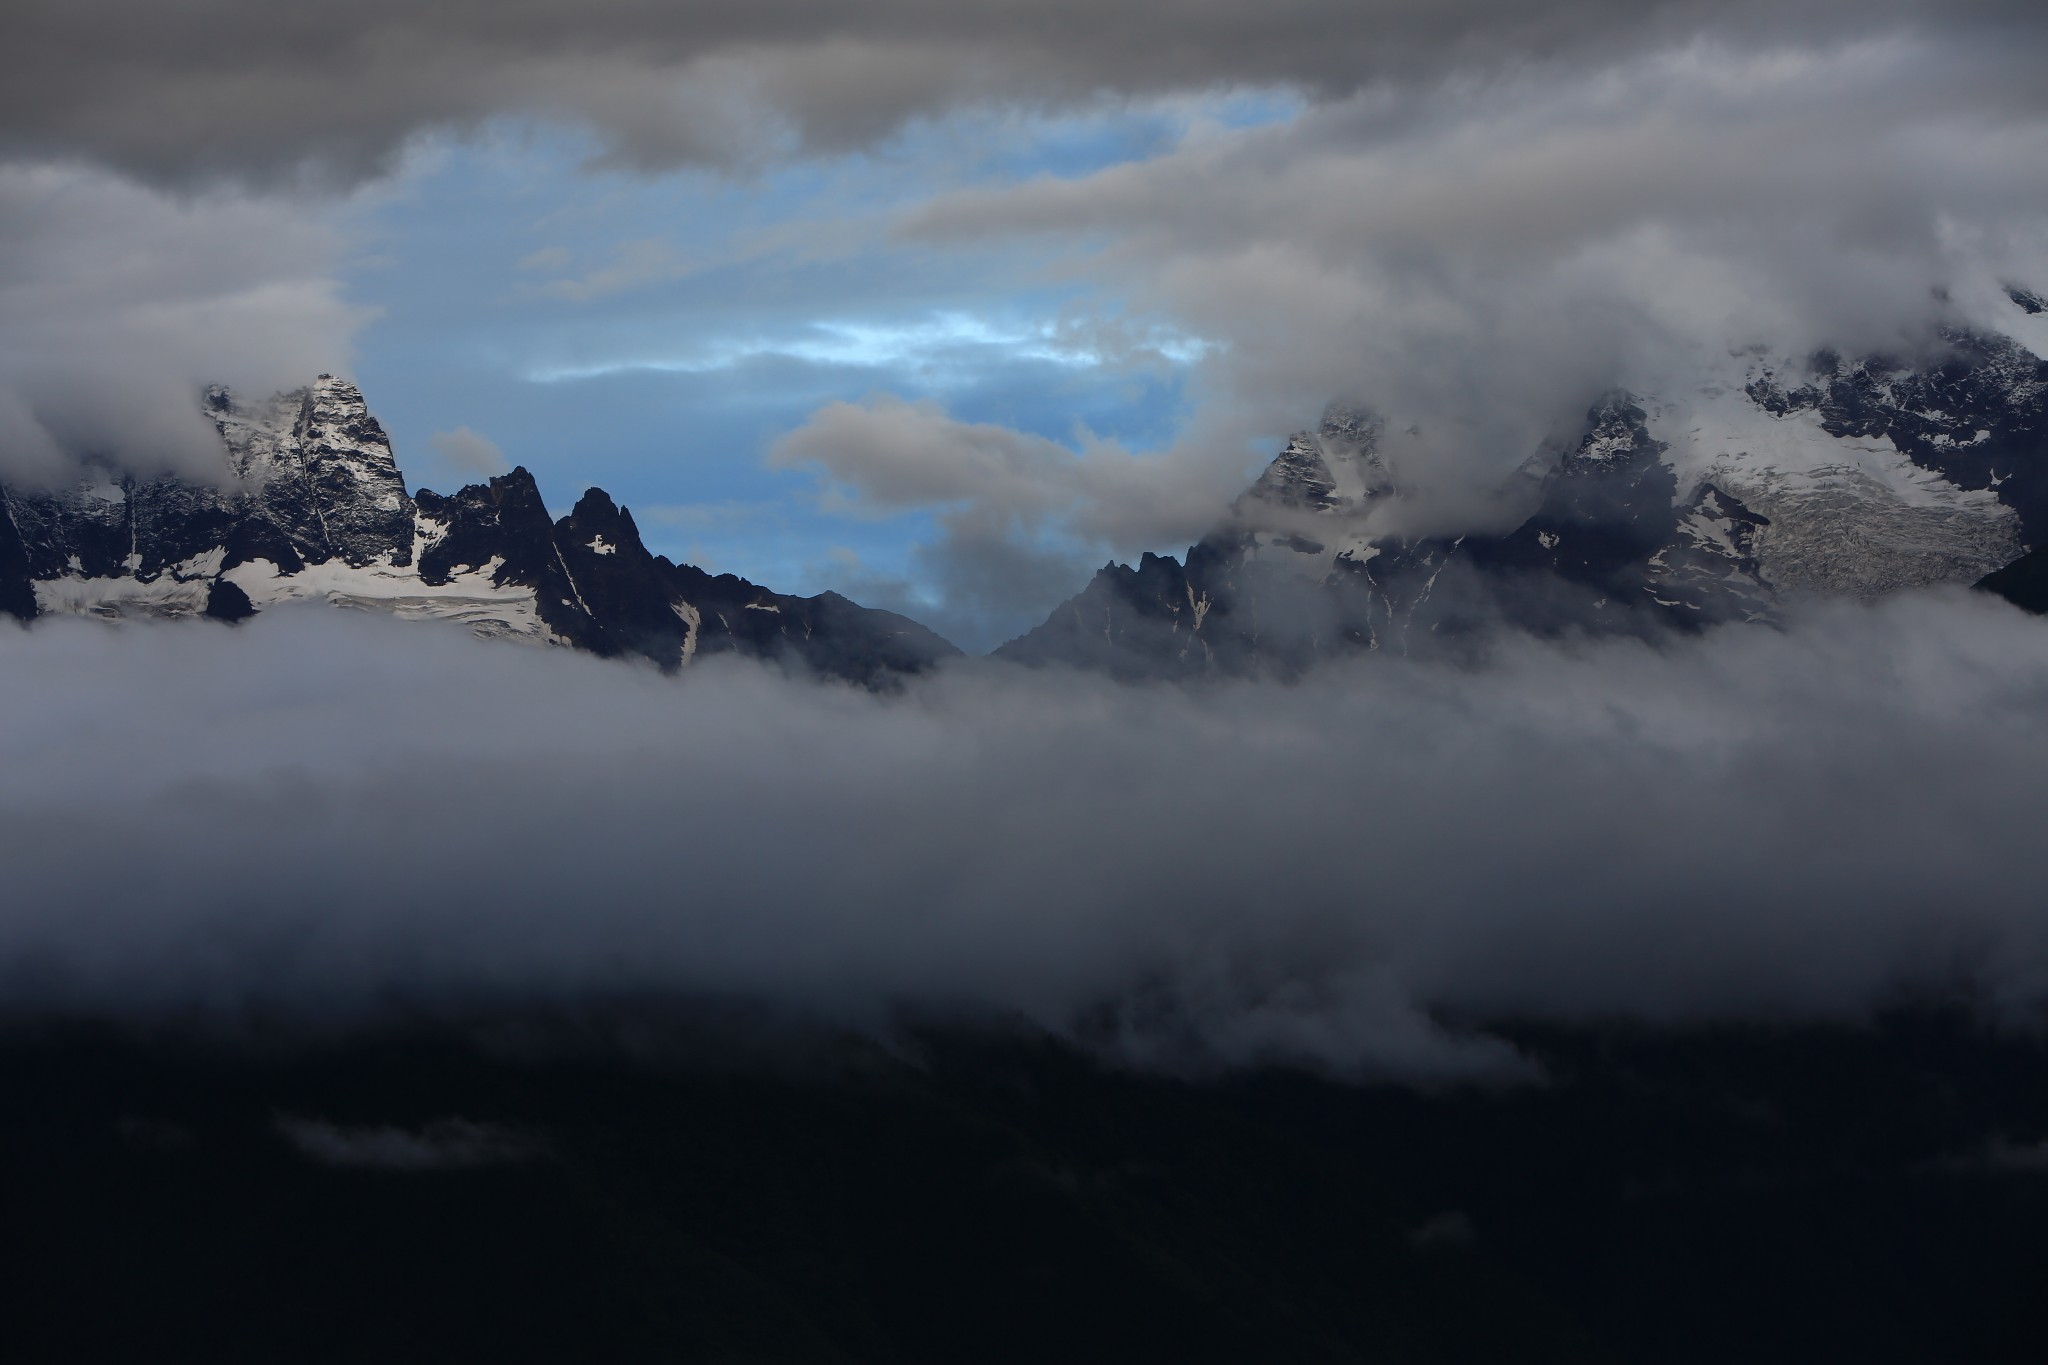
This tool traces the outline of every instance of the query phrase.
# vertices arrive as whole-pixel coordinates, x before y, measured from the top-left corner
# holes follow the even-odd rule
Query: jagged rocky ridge
[[[800,599],[653,555],[644,546],[631,514],[598,488],[587,491],[568,516],[551,519],[533,477],[522,468],[446,496],[427,491],[409,497],[385,433],[352,383],[323,375],[309,388],[248,406],[218,387],[203,399],[226,456],[217,483],[168,476],[144,480],[94,466],[71,488],[0,488],[0,611],[25,620],[49,613],[238,619],[283,601],[309,599],[465,624],[480,635],[565,644],[609,656],[638,656],[670,669],[724,651],[784,662],[866,683],[923,669],[959,651],[917,623],[830,593]]]
[[[1731,356],[1723,374],[1676,398],[1612,392],[1593,406],[1576,441],[1540,454],[1518,474],[1526,517],[1508,533],[1409,537],[1384,527],[1400,489],[1382,454],[1383,428],[1372,414],[1333,405],[1316,431],[1296,434],[1220,525],[1179,560],[1147,553],[1136,567],[1112,563],[1038,627],[996,652],[1017,662],[1078,664],[1128,676],[1294,672],[1355,649],[1455,650],[1503,623],[1540,634],[1693,631],[1717,622],[1772,619],[1786,600],[1816,594],[1870,596],[1952,580],[2005,590],[2019,580],[2048,608],[2048,564],[1994,574],[2048,539],[2048,367],[2038,355],[2048,337],[2021,290],[2015,331],[2031,339],[1952,328],[1918,361],[1819,354],[1793,365],[1757,353]]]

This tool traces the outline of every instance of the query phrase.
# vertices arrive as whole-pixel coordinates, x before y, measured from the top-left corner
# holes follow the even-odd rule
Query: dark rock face
[[[672,670],[702,655],[730,652],[875,686],[959,653],[934,634],[893,613],[866,610],[833,593],[807,599],[782,596],[732,576],[714,577],[649,553],[629,512],[594,488],[560,522],[551,518],[533,477],[522,468],[445,496],[428,491],[408,497],[387,438],[354,385],[324,375],[308,389],[247,406],[223,389],[208,390],[203,406],[223,439],[224,465],[215,483],[168,477],[146,480],[91,467],[68,489],[0,489],[0,610],[25,620],[40,614],[40,592],[60,609],[103,615],[190,616],[240,621],[275,602],[312,596],[351,606],[466,622],[479,633],[551,641],[614,657],[640,657]]]
[[[683,644],[685,658],[731,653],[780,662],[823,675],[870,685],[885,683],[892,676],[922,672],[959,651],[927,628],[899,614],[863,607],[832,591],[806,599],[774,593],[733,575],[711,575],[691,565],[674,565],[658,555],[653,560],[674,593],[679,617],[687,610],[690,632]]]
[[[1668,600],[1655,597],[1648,582],[1651,560],[1674,541],[1678,522],[1676,477],[1662,459],[1668,447],[1649,436],[1644,410],[1625,394],[1612,394],[1588,414],[1588,430],[1547,487],[1541,507],[1523,525],[1504,537],[1471,539],[1461,548],[1467,563],[1486,577],[1530,588],[1522,593],[1522,618],[1529,627],[1548,634],[1577,625],[1607,632],[1637,627],[1635,617],[1654,606],[1669,609]]]
[[[141,550],[130,504],[135,485],[98,469],[90,469],[73,488],[61,491],[9,495],[11,518],[17,528],[34,577],[47,579],[70,572],[90,577],[107,577],[123,573],[132,550]],[[146,547],[154,554],[160,547],[152,540]]]
[[[1985,577],[1974,586],[1980,590],[1993,593],[2031,613],[2048,615],[2048,546],[2033,551],[2011,564]]]
[[[923,626],[893,613],[862,607],[833,592],[807,599],[778,594],[733,575],[713,575],[648,552],[629,510],[618,507],[604,490],[590,489],[565,518],[551,523],[532,476],[522,468],[446,497],[424,492],[417,498],[425,540],[418,564],[423,582],[437,586],[488,568],[493,586],[530,588],[540,618],[555,637],[601,655],[643,657],[669,669],[722,652],[771,660],[828,676],[874,685],[896,674],[920,672],[960,652]]]
[[[1626,394],[1612,394],[1589,412],[1587,433],[1549,482],[1539,510],[1511,534],[1498,538],[1470,538],[1460,547],[1467,562],[1485,578],[1493,600],[1520,602],[1515,618],[1523,627],[1546,635],[1575,629],[1607,633],[1637,633],[1662,627],[1691,630],[1724,620],[1745,619],[1767,611],[1767,596],[1752,549],[1756,532],[1769,522],[1712,484],[1703,484],[1681,503],[1676,475],[1664,458],[1669,446],[1649,436],[1645,411]]]
[[[444,497],[425,489],[416,498],[422,533],[417,565],[422,582],[436,586],[449,584],[456,576],[491,569],[492,582],[536,585],[554,564],[553,525],[533,477],[523,467]]]
[[[215,579],[209,586],[203,614],[208,618],[232,624],[247,619],[255,614],[255,609],[246,592],[229,579]]]
[[[29,557],[21,535],[3,500],[0,500],[0,612],[25,622],[39,614],[31,576]]]
[[[592,488],[553,529],[560,576],[560,596],[543,595],[543,615],[552,628],[586,648],[606,655],[637,654],[667,666],[678,666],[695,651],[694,630],[687,613],[693,609],[701,619],[702,608],[687,601],[669,581],[673,566],[646,551],[630,512],[616,506],[604,491]],[[560,615],[548,616],[550,606]]]

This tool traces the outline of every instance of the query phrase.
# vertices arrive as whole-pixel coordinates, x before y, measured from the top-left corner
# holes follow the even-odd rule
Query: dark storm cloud
[[[1506,1048],[1441,1026],[1440,1015],[1853,1017],[1913,983],[1971,981],[1991,1002],[2022,1013],[2048,993],[2047,850],[2036,829],[2048,782],[2048,624],[1959,593],[1820,612],[1786,633],[1738,627],[1671,648],[1511,644],[1470,672],[1378,658],[1289,687],[1123,688],[1089,677],[969,664],[890,698],[808,684],[732,664],[676,678],[376,619],[282,610],[237,631],[50,623],[0,634],[8,706],[0,716],[0,994],[8,1008],[151,1014],[250,1001],[345,1015],[381,1000],[574,999],[651,991],[766,1002],[860,1025],[899,1005],[1017,1013],[1054,1029],[1080,1029],[1137,1061],[1306,1059],[1346,1071],[1440,1075],[1513,1070]]]
[[[618,158],[649,165],[744,161],[791,146],[842,149],[887,133],[907,119],[966,102],[1054,100],[1243,84],[1290,84],[1327,97],[1390,78],[1405,81],[1542,61],[1596,62],[1705,35],[1747,46],[1824,42],[1919,25],[2016,49],[2041,43],[2040,7],[2017,0],[1813,0],[1791,5],[1738,0],[1285,0],[1252,6],[1216,0],[1105,4],[1092,0],[868,0],[852,5],[806,0],[368,0],[346,5],[244,0],[24,0],[9,7],[0,57],[0,147],[15,154],[95,157],[156,180],[219,173],[277,175],[308,168],[345,178],[375,173],[414,130],[527,112],[583,118],[610,136]],[[2039,103],[2038,86],[2013,85],[2007,97]]]

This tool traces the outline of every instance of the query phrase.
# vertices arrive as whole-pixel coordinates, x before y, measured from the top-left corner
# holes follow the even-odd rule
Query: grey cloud
[[[1383,449],[1404,494],[1374,529],[1451,533],[1504,528],[1524,512],[1511,471],[1580,432],[1587,407],[1606,389],[1677,392],[1726,376],[1731,351],[1757,346],[1795,359],[1818,347],[1913,352],[1945,321],[1995,326],[2017,318],[2000,282],[2048,277],[2048,184],[2018,168],[2048,163],[2048,115],[2040,105],[2035,46],[1990,46],[1986,31],[1963,25],[1942,35],[1854,30],[1803,48],[1744,48],[1724,39],[1671,44],[1595,70],[1534,61],[1490,78],[1332,98],[1279,126],[1197,131],[1166,153],[1089,174],[943,192],[900,223],[905,240],[941,249],[1030,239],[1087,283],[1100,316],[1195,342],[1194,416],[1165,451],[1141,457],[956,422],[933,409],[885,401],[827,407],[777,449],[776,460],[817,465],[851,495],[848,508],[932,508],[941,532],[921,561],[945,593],[955,637],[971,639],[1041,617],[1104,559],[1183,547],[1210,529],[1253,465],[1336,396],[1359,401],[1388,417]],[[1085,307],[1066,322],[1085,335]]]
[[[778,441],[767,456],[772,466],[816,468],[826,476],[825,506],[854,515],[885,515],[910,509],[933,508],[941,537],[921,549],[923,577],[946,594],[938,612],[918,611],[960,633],[947,637],[991,647],[1031,626],[1109,555],[1172,539],[1210,519],[1244,483],[1243,461],[1193,468],[1079,434],[1078,450],[1046,438],[991,424],[959,421],[931,403],[912,403],[885,396],[859,403],[832,402]]]
[[[1798,45],[1912,27],[1981,34],[2015,48],[2041,42],[2039,7],[2010,0],[1813,0],[1793,6],[1744,0],[1369,0],[1287,0],[1251,7],[1214,0],[1108,5],[1081,0],[865,0],[856,7],[808,0],[585,1],[370,0],[347,6],[284,6],[257,0],[204,0],[172,6],[136,0],[27,0],[10,8],[0,59],[0,150],[36,156],[87,155],[155,179],[213,175],[361,177],[388,166],[409,135],[427,126],[470,126],[506,112],[581,117],[611,137],[612,156],[627,163],[742,162],[795,149],[841,150],[962,102],[1063,100],[1231,85],[1290,84],[1329,98],[1384,79],[1422,80],[1537,61],[1598,62],[1710,33],[1747,46]]]
[[[1017,1014],[1151,1065],[1303,1059],[1353,1074],[1513,1074],[1512,1052],[1447,1022],[1492,1016],[1856,1017],[1913,982],[1967,980],[2017,1018],[2048,993],[2047,851],[2036,832],[2048,767],[2048,625],[1963,593],[1815,612],[1786,632],[1736,628],[1670,647],[1504,643],[1486,667],[1462,671],[1379,657],[1287,687],[1122,688],[1091,677],[968,664],[889,698],[806,684],[744,666],[708,666],[677,679],[566,654],[481,644],[453,632],[317,610],[273,613],[237,630],[50,622],[0,635],[10,705],[0,715],[0,999],[10,1012],[59,1009],[127,1016],[247,1005],[358,1015],[382,1001],[577,1000],[658,993],[758,1001],[859,1027],[902,1005]]]
[[[2019,169],[2048,161],[2048,125],[2034,73],[2038,44],[1998,50],[1967,27],[1945,36],[1894,34],[1796,50],[1743,50],[1723,42],[1673,46],[1579,77],[1539,63],[1484,83],[1451,82],[1397,98],[1377,89],[1323,105],[1284,125],[1195,136],[1167,155],[1078,177],[945,193],[903,223],[910,239],[949,244],[1029,237],[1064,249],[1067,266],[1134,310],[1213,343],[1197,373],[1202,409],[1169,460],[1208,479],[1255,439],[1274,440],[1337,394],[1362,398],[1390,417],[1391,460],[1413,497],[1408,514],[1425,528],[1464,530],[1494,514],[1483,492],[1580,416],[1596,394],[1618,384],[1646,392],[1701,380],[1732,348],[1760,344],[1794,357],[1814,348],[1912,350],[1943,320],[1982,324],[2012,315],[1998,281],[2048,275],[2048,183]]]
[[[78,455],[102,455],[141,473],[180,468],[205,479],[219,468],[217,438],[202,417],[197,397],[205,383],[224,382],[261,396],[347,366],[350,337],[369,314],[343,300],[330,272],[343,249],[339,236],[305,209],[284,201],[232,194],[187,199],[149,190],[107,173],[74,166],[0,166],[0,479],[33,482],[61,477]]]

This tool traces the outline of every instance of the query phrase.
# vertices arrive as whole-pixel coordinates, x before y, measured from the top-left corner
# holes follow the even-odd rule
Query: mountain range
[[[1976,583],[2036,612],[2048,608],[2048,312],[2034,293],[2014,287],[2004,330],[1946,327],[1917,356],[1735,353],[1669,393],[1608,392],[1574,433],[1546,445],[1498,491],[1509,521],[1461,534],[1404,530],[1408,500],[1379,415],[1339,403],[1294,437],[1185,559],[1146,553],[1135,566],[1112,562],[1036,628],[995,651],[1009,661],[1102,669],[1121,677],[1292,674],[1345,653],[1455,651],[1503,625],[1544,635],[1689,632],[1726,621],[1769,621],[1802,596],[1863,596],[1946,582]],[[408,492],[386,435],[353,383],[325,374],[305,388],[253,403],[216,386],[201,401],[221,441],[216,471],[145,478],[93,463],[67,488],[0,487],[0,612],[26,620],[54,614],[238,619],[299,598],[464,624],[480,635],[558,644],[675,668],[728,651],[869,685],[929,669],[960,651],[916,622],[830,593],[798,598],[649,553],[630,512],[595,487],[556,519],[524,467],[448,495]]]
[[[480,635],[568,645],[604,655],[645,658],[667,669],[725,651],[790,663],[861,683],[924,669],[959,652],[940,637],[900,615],[859,606],[834,592],[801,599],[653,555],[645,548],[632,515],[600,489],[589,489],[564,518],[552,518],[532,475],[522,467],[446,496],[427,491],[409,496],[386,434],[354,384],[325,374],[308,387],[250,405],[221,387],[208,390],[203,405],[221,439],[221,464],[212,482],[174,475],[142,480],[99,465],[62,489],[0,488],[0,609],[25,620],[46,614],[241,619],[274,604],[302,598],[464,624]]]
[[[1523,464],[1501,501],[1521,505],[1508,529],[1454,535],[1401,533],[1402,486],[1383,455],[1387,429],[1372,413],[1333,405],[1316,430],[1298,433],[1224,519],[1182,559],[1146,554],[1135,567],[1112,562],[1040,626],[996,652],[1018,662],[1081,664],[1128,676],[1295,671],[1351,650],[1453,651],[1501,623],[1540,634],[1689,632],[1723,621],[1767,621],[1804,596],[1865,597],[1946,582],[1978,583],[2038,612],[2048,603],[2048,369],[2048,318],[2028,291],[2013,289],[2010,333],[1947,327],[1915,358],[1822,352],[1796,361],[1757,351],[1735,352],[1687,388],[1662,395],[1612,391],[1592,406],[1578,432]]]

